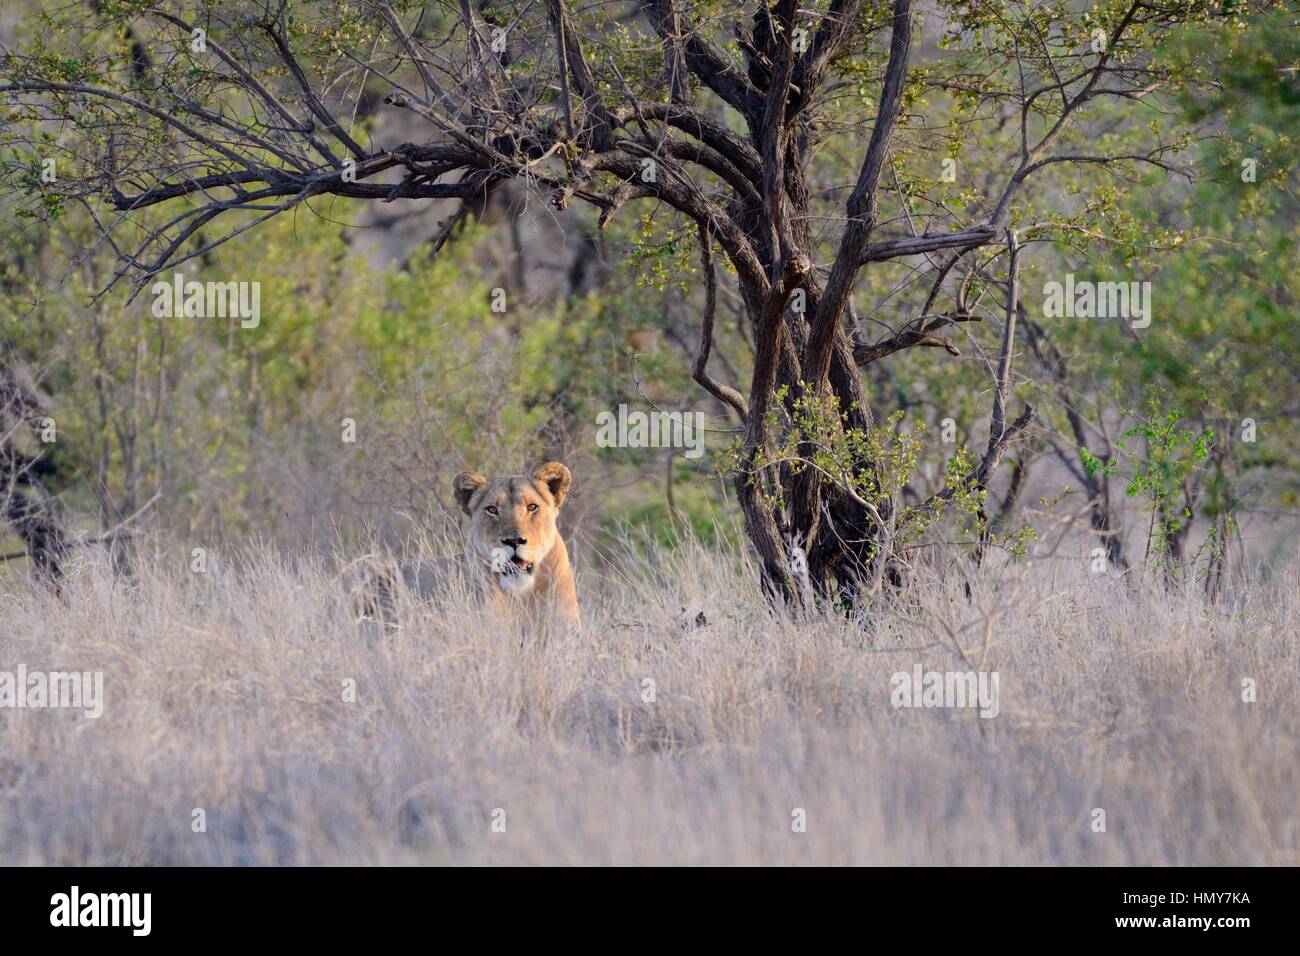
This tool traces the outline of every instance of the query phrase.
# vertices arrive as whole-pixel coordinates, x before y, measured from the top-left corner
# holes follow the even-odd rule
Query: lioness
[[[566,547],[555,522],[571,483],[571,473],[565,465],[553,461],[538,468],[531,476],[510,476],[492,479],[470,472],[460,472],[451,481],[456,502],[471,519],[466,551],[450,562],[421,560],[401,568],[409,592],[419,599],[434,599],[445,591],[448,573],[459,571],[468,586],[490,603],[515,602],[530,618],[577,625],[580,621],[575,582]]]

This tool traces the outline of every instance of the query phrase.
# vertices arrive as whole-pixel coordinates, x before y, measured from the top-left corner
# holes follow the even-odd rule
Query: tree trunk
[[[39,579],[55,584],[61,576],[68,549],[66,536],[52,509],[52,500],[42,480],[54,473],[49,461],[39,454],[27,455],[14,446],[13,439],[27,432],[37,442],[41,440],[40,415],[42,405],[36,391],[13,366],[0,366],[0,450],[0,517],[24,542],[26,555],[31,561]]]

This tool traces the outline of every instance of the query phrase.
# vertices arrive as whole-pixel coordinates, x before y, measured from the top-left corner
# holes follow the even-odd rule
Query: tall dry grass
[[[858,619],[769,613],[743,556],[688,546],[581,580],[585,619],[581,632],[525,641],[462,601],[443,608],[407,608],[400,631],[356,621],[331,562],[259,552],[214,562],[207,574],[191,574],[182,550],[139,558],[132,581],[110,575],[102,561],[86,560],[58,597],[9,582],[0,586],[0,668],[103,670],[107,708],[97,721],[64,711],[0,710],[0,864],[1262,864],[1300,861],[1300,572],[1294,566],[1210,606],[1197,594],[1134,588],[1115,575],[1089,576],[1085,561],[1048,562],[987,573],[966,596],[961,564],[927,582],[921,603]],[[981,659],[1000,675],[1000,716],[984,721],[968,710],[892,708],[889,675],[902,669],[971,670]],[[1244,678],[1257,682],[1258,701],[1242,701]],[[1094,807],[1106,810],[1106,832],[1093,832]],[[192,832],[194,809],[205,810],[207,832]],[[805,811],[806,833],[792,832],[794,809]],[[343,681],[356,681],[356,703],[344,702]],[[495,809],[504,810],[505,832],[492,832]],[[644,680],[654,680],[655,702],[643,701]]]

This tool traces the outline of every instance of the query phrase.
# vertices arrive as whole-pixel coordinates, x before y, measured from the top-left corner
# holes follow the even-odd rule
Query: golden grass
[[[957,566],[923,586],[921,604],[860,619],[768,613],[744,558],[691,547],[581,580],[585,622],[580,632],[526,641],[461,601],[443,609],[406,608],[400,631],[356,621],[331,563],[255,552],[192,575],[184,558],[141,559],[130,582],[87,559],[60,596],[0,583],[0,668],[104,671],[106,712],[95,721],[65,711],[0,710],[0,864],[1262,864],[1300,861],[1300,572],[1293,566],[1210,607],[1196,594],[1132,588],[1114,575],[1089,577],[1084,560],[991,571],[967,599]],[[1001,715],[988,721],[960,709],[893,709],[888,677],[901,669],[972,670],[999,671]],[[1257,682],[1258,702],[1242,702],[1242,679]],[[1106,833],[1092,832],[1092,809],[1106,809]],[[806,811],[807,832],[791,832],[795,807]],[[192,832],[193,809],[206,811],[207,832]],[[356,703],[344,702],[344,680],[356,681]],[[505,833],[491,829],[496,808],[504,809]],[[643,701],[644,680],[654,680],[655,702]],[[681,627],[703,610],[707,626]]]

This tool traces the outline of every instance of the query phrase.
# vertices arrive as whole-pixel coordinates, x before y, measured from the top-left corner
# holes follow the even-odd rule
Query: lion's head
[[[461,472],[453,478],[453,490],[456,501],[472,521],[466,550],[472,558],[488,567],[500,588],[510,594],[521,597],[531,592],[537,583],[537,572],[560,541],[556,520],[571,483],[570,469],[556,461],[540,466],[531,476],[511,476],[492,479],[470,472]]]

